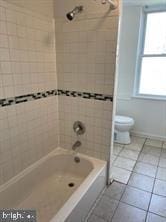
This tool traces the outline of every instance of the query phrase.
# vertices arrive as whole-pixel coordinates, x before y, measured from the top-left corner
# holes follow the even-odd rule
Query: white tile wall
[[[2,0],[0,0],[0,99],[10,97],[57,88],[55,47],[54,40],[54,20],[48,19],[42,16],[30,12],[22,8],[17,7]],[[0,185],[5,182],[31,164],[58,146],[58,101],[57,97],[50,97],[48,98],[6,107],[0,107]]]
[[[69,23],[65,20],[61,25],[61,31],[60,29],[56,32],[57,52],[58,61],[57,65],[58,77],[58,82],[59,88],[74,90],[80,90],[109,94],[113,94],[115,63],[116,42],[117,36],[118,17],[116,15],[115,17],[101,18],[77,21],[78,22],[73,21]]]
[[[108,11],[109,5],[105,6],[106,12],[102,11],[102,6],[98,1],[98,9],[101,8],[101,14],[98,10],[94,12],[95,3],[86,2],[82,3],[85,9],[81,15],[79,15],[71,22],[64,18],[67,10],[58,11],[58,15],[63,15],[63,17],[56,19],[56,41],[57,63],[58,87],[61,89],[88,92],[93,92],[113,95],[114,85],[116,50],[118,26],[118,10],[113,11],[115,12]],[[71,149],[73,143],[79,138],[82,142],[82,146],[79,151],[103,159],[108,159],[108,153],[110,148],[111,136],[112,108],[112,102],[103,102],[78,98],[69,98],[59,97],[60,121],[60,145],[66,148]],[[86,126],[87,131],[86,134],[77,138],[73,132],[73,123],[78,120],[82,121]],[[69,9],[73,7],[72,0]],[[55,1],[61,4],[58,0]],[[87,12],[88,9],[89,15]]]
[[[78,152],[80,152],[103,159],[108,159],[108,155],[110,143],[111,128],[112,116],[112,103],[103,101],[99,101],[91,100],[76,98],[69,98],[63,96],[59,98],[59,109],[60,131],[60,145],[65,148],[70,149],[76,140],[80,140],[82,142],[82,146],[79,148]],[[77,137],[73,130],[73,123],[78,120],[85,124],[86,130],[85,134]]]
[[[57,84],[55,72],[56,72],[55,58],[54,38],[55,40],[54,29],[54,20],[48,19],[44,17],[37,15],[23,9],[10,4],[5,3],[1,0],[0,9],[1,14],[0,21],[0,84],[0,98],[8,97],[16,95],[21,95],[26,94],[32,92],[44,91],[44,90],[57,88]],[[2,8],[2,1],[4,6],[6,6]]]
[[[50,98],[24,103],[21,104],[0,109],[0,169],[1,173],[0,184],[4,182],[21,171],[22,170],[58,146],[58,120],[57,116],[58,110],[56,97],[50,97]]]
[[[94,10],[92,14],[86,14],[72,22],[68,22],[61,18],[56,18],[56,33],[54,27],[54,20],[49,19],[21,8],[0,0],[0,99],[3,98],[43,91],[57,88],[57,83],[56,72],[58,75],[58,88],[68,90],[74,90],[109,94],[113,95],[115,65],[116,45],[118,22],[118,10],[112,13],[104,14],[95,14]],[[107,159],[109,150],[111,135],[112,109],[112,103],[108,102],[61,96],[59,98],[53,97],[6,107],[0,108],[0,184],[5,182],[29,165],[36,161],[51,150],[55,148],[60,144],[62,147],[70,149],[76,139],[80,139],[83,143],[80,152],[103,159]],[[76,138],[73,132],[73,123],[77,120],[83,121],[86,127],[86,133],[80,138]],[[66,12],[62,12],[64,17]],[[56,38],[56,46],[54,41]]]

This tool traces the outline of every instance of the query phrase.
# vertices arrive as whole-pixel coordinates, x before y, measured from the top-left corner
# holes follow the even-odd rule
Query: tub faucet
[[[73,151],[74,149],[74,151],[83,144],[79,141],[77,141],[73,144],[72,149]]]

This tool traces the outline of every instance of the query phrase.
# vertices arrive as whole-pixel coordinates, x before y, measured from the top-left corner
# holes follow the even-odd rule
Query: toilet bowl
[[[121,144],[129,144],[131,143],[130,132],[130,131],[134,124],[134,122],[133,118],[125,116],[121,116],[117,115],[115,117],[115,126],[114,141]]]

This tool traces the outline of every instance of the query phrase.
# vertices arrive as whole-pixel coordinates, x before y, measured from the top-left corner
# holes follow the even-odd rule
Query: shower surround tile
[[[17,7],[16,5],[7,3],[6,1],[0,0],[0,87],[0,185],[6,182],[21,171],[47,154],[58,146],[58,131],[59,127],[58,120],[58,97],[47,97],[46,99],[43,94],[57,88],[56,64],[55,55],[54,32],[55,34],[54,20],[33,12],[21,7]],[[21,96],[26,94],[26,98]],[[37,92],[45,92],[40,94]],[[43,96],[40,100],[37,99]]]
[[[112,100],[114,87],[115,64],[119,14],[118,9],[103,17],[103,13],[98,10],[94,16],[94,9],[89,1],[84,2],[91,12],[87,14],[79,20],[76,19],[71,23],[65,20],[63,12],[63,18],[59,18],[55,12],[55,19],[49,18],[12,4],[7,3],[7,1],[0,0],[0,61],[1,65],[0,74],[0,104],[6,106],[0,107],[0,184],[5,182],[42,157],[54,149],[59,146],[70,149],[76,139],[80,139],[83,145],[79,151],[98,158],[105,159],[108,157],[112,122]],[[76,137],[73,131],[73,123],[78,120],[82,121],[86,127],[86,133],[80,138]],[[55,90],[61,90],[61,96],[45,96],[45,92]],[[23,95],[28,95],[28,99],[21,97]]]
[[[110,136],[111,130],[110,128],[112,120],[111,116],[112,108],[112,103],[103,101],[96,101],[77,98],[59,97],[59,108],[60,130],[60,143],[63,148],[71,149],[75,141],[79,139],[82,143],[82,145],[79,149],[79,153],[80,152],[103,159],[107,159],[109,150],[108,148],[110,144]],[[78,137],[73,130],[73,125],[76,120],[82,121],[86,128],[85,134]]]
[[[71,22],[68,21],[64,16],[66,12],[63,9],[63,12],[59,18],[55,18],[56,38],[56,49],[58,84],[58,88],[64,90],[73,91],[88,92],[92,95],[85,94],[86,100],[82,98],[62,97],[59,98],[60,137],[60,146],[70,149],[76,140],[80,139],[83,145],[78,151],[102,159],[107,159],[110,146],[110,137],[112,129],[112,105],[111,94],[113,97],[114,87],[115,66],[116,56],[116,50],[118,29],[119,15],[118,9],[111,12],[104,16],[107,6],[102,13],[100,6],[94,17],[94,11],[93,4],[86,0],[83,5],[88,9],[87,14],[84,14],[83,17],[78,17]],[[85,124],[86,130],[85,134],[77,137],[73,131],[73,123],[78,120],[81,121]],[[101,99],[100,93],[106,95],[102,102],[102,100],[90,100],[90,96],[94,97],[94,93],[98,94],[98,98]]]

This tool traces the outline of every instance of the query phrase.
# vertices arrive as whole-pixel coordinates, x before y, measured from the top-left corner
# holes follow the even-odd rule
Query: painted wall
[[[36,100],[32,97],[32,101],[25,102],[17,104],[7,101],[12,104],[6,107],[3,101],[8,98],[11,101],[16,98],[20,100],[19,96],[25,95],[33,93],[43,92],[57,88],[57,86],[54,39],[54,20],[41,16],[40,14],[34,13],[24,8],[15,6],[4,1],[0,0],[0,185],[5,182],[28,166],[36,161],[58,146],[58,108],[57,97],[54,96]]]
[[[100,1],[77,1],[71,0],[67,2],[63,0],[56,0],[55,3],[57,10],[55,10],[56,32],[57,69],[58,79],[58,87],[61,89],[66,90],[100,94],[107,95],[113,95],[116,54],[116,52],[118,25],[119,14],[118,9],[111,12],[109,9],[109,4],[103,6]],[[108,159],[108,155],[110,148],[112,117],[112,101],[102,101],[93,99],[77,98],[63,96],[59,98],[60,137],[60,146],[70,149],[77,139],[81,140],[82,146],[78,151],[103,159]],[[84,11],[71,22],[66,19],[66,13],[73,9],[77,5],[84,5]],[[73,125],[76,120],[82,121],[86,127],[86,132],[84,135],[77,137],[73,131]]]
[[[135,76],[135,69],[137,48],[139,32],[139,23],[140,19],[141,7],[137,6],[127,5],[123,7],[123,11],[122,26],[120,43],[119,62],[120,65],[119,68],[118,97],[117,104],[117,113],[121,115],[127,115],[133,117],[135,121],[135,125],[133,131],[133,133],[159,138],[166,139],[166,101],[161,101],[142,99],[137,99],[132,97],[133,93],[134,80]]]

